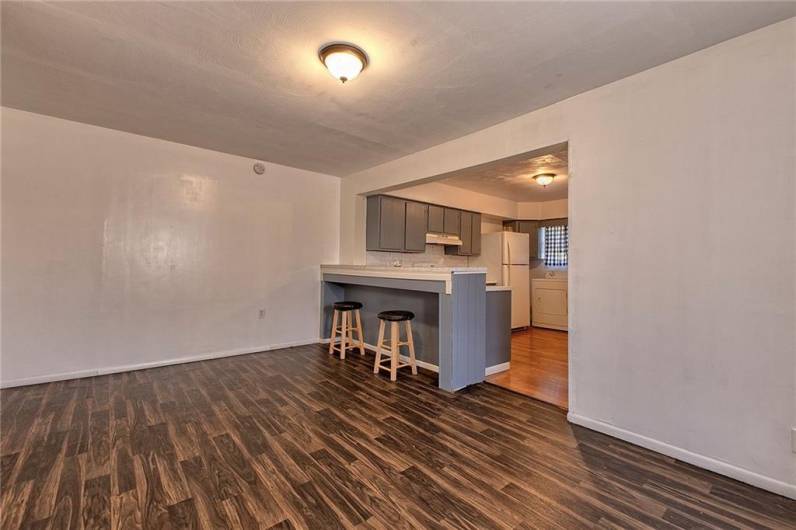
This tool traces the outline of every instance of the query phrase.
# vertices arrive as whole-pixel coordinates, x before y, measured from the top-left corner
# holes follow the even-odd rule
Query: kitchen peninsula
[[[347,299],[364,303],[362,314],[366,344],[376,345],[378,325],[377,314],[381,311],[395,309],[412,311],[416,316],[413,322],[415,344],[419,365],[438,366],[440,387],[451,392],[484,381],[487,357],[487,342],[494,342],[492,335],[509,335],[508,324],[498,322],[495,330],[487,330],[486,306],[487,291],[510,302],[510,292],[499,288],[489,288],[485,285],[486,269],[471,267],[433,267],[423,268],[381,267],[346,265],[321,265],[321,336],[327,339],[330,335],[333,302]]]

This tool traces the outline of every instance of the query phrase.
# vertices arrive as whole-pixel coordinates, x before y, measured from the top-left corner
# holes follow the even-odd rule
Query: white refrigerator
[[[521,233],[509,232],[482,233],[480,256],[471,258],[470,263],[475,266],[487,267],[487,282],[510,287],[512,294],[512,328],[528,327],[530,323],[530,300],[529,235]]]

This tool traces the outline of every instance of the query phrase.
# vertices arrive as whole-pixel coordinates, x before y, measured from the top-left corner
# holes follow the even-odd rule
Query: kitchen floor
[[[554,405],[566,410],[568,406],[568,332],[541,328],[529,327],[527,330],[512,332],[511,361],[511,369],[487,377],[487,382]]]

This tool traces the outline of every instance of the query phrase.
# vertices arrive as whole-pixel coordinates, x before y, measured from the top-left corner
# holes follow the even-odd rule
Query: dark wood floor
[[[414,378],[404,372],[396,384],[371,374],[372,357],[351,356],[344,361],[328,356],[320,345],[2,391],[2,528],[270,528],[451,528],[722,527],[785,527],[796,520],[796,503],[623,442],[568,424],[562,410],[490,385],[478,385],[453,396],[436,389],[428,372]]]
[[[555,405],[567,411],[568,406],[568,332],[541,328],[531,327],[525,330],[512,332],[510,369],[490,376],[486,379],[491,383]]]

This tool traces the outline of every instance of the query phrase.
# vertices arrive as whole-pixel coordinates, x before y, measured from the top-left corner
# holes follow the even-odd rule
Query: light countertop
[[[437,280],[445,280],[449,281],[453,274],[486,274],[486,268],[472,267],[394,267],[351,265],[321,265],[321,274],[326,273],[352,275],[388,278],[393,278]]]
[[[446,293],[450,294],[452,276],[458,274],[486,274],[486,268],[478,267],[384,267],[360,265],[321,265],[321,274],[330,274],[371,277],[378,278],[387,278],[421,280],[444,281],[446,285]]]
[[[358,272],[368,272],[390,274],[423,274],[427,273],[444,274],[450,274],[454,273],[461,274],[465,274],[469,273],[473,274],[486,273],[486,268],[482,267],[391,267],[379,266],[357,265],[330,265],[321,265],[321,272],[331,272],[333,269],[336,274],[340,269],[349,273]]]

